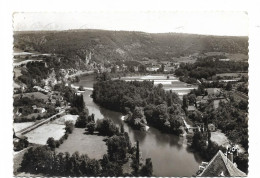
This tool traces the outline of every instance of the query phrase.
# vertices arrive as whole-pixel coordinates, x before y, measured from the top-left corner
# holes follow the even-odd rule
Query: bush
[[[66,121],[65,124],[65,130],[67,134],[71,134],[72,133],[74,128],[74,124],[70,121]]]

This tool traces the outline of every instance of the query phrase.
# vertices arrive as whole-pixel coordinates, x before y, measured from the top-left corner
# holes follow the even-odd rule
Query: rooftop
[[[220,149],[217,154],[213,157],[209,163],[202,172],[198,176],[206,177],[219,176],[227,176],[238,177],[242,177],[246,176],[246,174],[238,169],[223,153]]]

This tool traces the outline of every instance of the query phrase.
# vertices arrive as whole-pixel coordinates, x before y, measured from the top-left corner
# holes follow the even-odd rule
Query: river
[[[147,132],[137,131],[139,130],[133,130],[132,128],[122,121],[122,113],[112,111],[99,106],[94,102],[90,96],[93,91],[87,90],[83,93],[85,104],[88,109],[90,114],[95,114],[95,119],[99,119],[108,118],[112,120],[116,124],[124,123],[125,131],[129,133],[130,141],[131,139],[132,144],[137,140],[139,140],[140,147],[141,153],[143,159],[150,158],[152,159],[154,174],[157,176],[190,176],[194,175],[197,171],[202,160],[197,154],[188,151],[186,143],[183,138],[175,135],[162,133],[158,130],[152,127],[149,128]],[[76,86],[93,87],[94,80],[92,75],[82,77],[79,83],[73,84]]]

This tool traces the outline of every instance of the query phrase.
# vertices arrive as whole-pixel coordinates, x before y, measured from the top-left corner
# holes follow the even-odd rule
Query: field
[[[65,132],[64,127],[65,129],[65,125],[62,125],[50,123],[49,124],[45,124],[26,134],[24,135],[28,137],[28,142],[38,144],[45,145],[47,140],[49,137],[53,137],[56,140],[60,139],[64,134]]]
[[[58,148],[56,148],[56,152],[68,152],[71,154],[72,154],[77,151],[81,154],[86,154],[91,158],[100,159],[104,156],[103,155],[107,153],[107,146],[103,140],[106,137],[94,135],[88,135],[84,134],[85,130],[83,129],[75,128],[73,131],[73,133],[69,135],[68,139],[64,141],[64,143]]]
[[[53,121],[52,123],[57,124],[65,124],[66,121],[72,121],[73,123],[74,124],[75,124],[78,117],[78,115],[65,115]]]
[[[179,79],[173,76],[169,76],[169,79],[167,79],[167,75],[147,75],[145,76],[137,76],[125,77],[121,77],[121,79],[127,81],[131,81],[135,80],[138,81],[149,80],[153,80],[155,85],[162,84],[164,89],[167,90],[171,90],[181,96],[180,97],[180,98],[185,94],[189,93],[192,89],[196,89],[198,87],[194,85],[188,86],[186,83],[179,81]]]
[[[17,132],[21,130],[34,124],[36,122],[26,122],[22,123],[14,123],[13,126],[15,132]]]

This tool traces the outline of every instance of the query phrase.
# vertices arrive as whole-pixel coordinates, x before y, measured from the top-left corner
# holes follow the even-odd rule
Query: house
[[[38,91],[40,91],[44,93],[46,93],[50,92],[44,89],[39,86],[34,86],[33,88],[37,90]]]
[[[32,107],[34,110],[38,108],[36,107],[38,106],[34,105]]]
[[[37,110],[39,113],[43,113],[47,111],[46,110],[45,108],[37,108]]]
[[[207,104],[209,99],[209,97],[207,96],[197,96],[196,101],[197,107],[198,107],[202,104]]]
[[[215,156],[209,161],[211,162],[202,162],[202,163],[199,167],[199,172],[198,170],[197,176],[202,177],[216,177],[220,176],[225,177],[243,177],[247,176],[246,174],[237,168],[236,163],[233,163],[233,153],[227,153],[227,155],[224,155],[224,154],[220,149]]]
[[[156,71],[161,67],[147,67],[146,70],[152,72],[152,71]]]
[[[49,86],[44,86],[44,90],[48,92],[52,90],[51,89]]]
[[[188,112],[192,112],[196,111],[196,107],[194,106],[188,106],[187,110]]]
[[[208,124],[208,130],[212,132],[214,132],[216,129],[215,125],[213,124]]]

